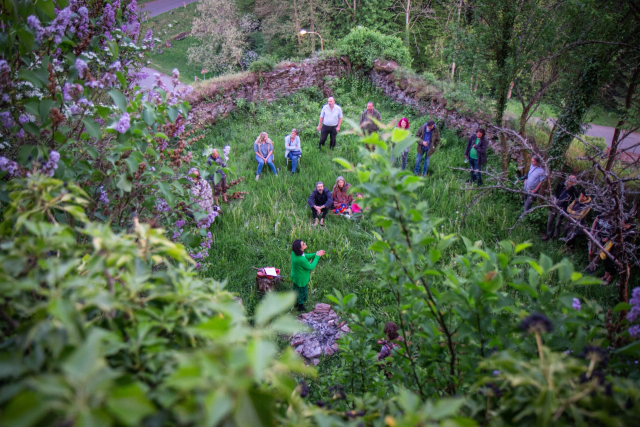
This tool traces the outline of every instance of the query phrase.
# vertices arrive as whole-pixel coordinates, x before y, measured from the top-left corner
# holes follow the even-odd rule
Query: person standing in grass
[[[268,134],[265,132],[261,132],[258,137],[254,143],[254,147],[255,157],[258,163],[256,175],[256,181],[258,180],[263,167],[264,167],[265,162],[276,176],[278,175],[275,167],[273,163],[273,159],[274,147],[273,142],[268,138]]]
[[[317,130],[321,132],[319,144],[320,150],[325,143],[328,135],[330,137],[330,150],[336,147],[336,136],[340,129],[343,118],[343,114],[340,106],[335,103],[335,99],[332,97],[328,97],[328,103],[324,105],[321,111]]]
[[[374,132],[378,132],[379,128],[378,124],[374,120],[380,122],[382,121],[380,113],[374,108],[374,104],[372,102],[368,102],[366,108],[361,115],[359,123],[361,129],[365,135],[370,134]],[[376,147],[374,145],[366,144],[365,145],[369,151],[373,151]]]
[[[575,185],[577,182],[577,177],[570,174],[564,182],[559,181],[556,187],[554,195],[554,199],[556,203],[556,207],[550,207],[548,217],[546,234],[542,238],[543,241],[560,237],[562,233],[562,228],[564,221],[564,215],[560,214],[558,210],[566,211],[567,207],[576,199],[578,195]]]
[[[471,178],[467,183],[472,183],[477,182],[478,185],[482,185],[482,175],[480,171],[486,160],[486,153],[488,142],[485,136],[486,132],[485,129],[479,129],[476,134],[471,136],[468,142],[465,153],[465,159],[469,162]]]
[[[315,189],[308,198],[308,204],[311,209],[314,221],[314,226],[317,226],[318,222],[318,216],[320,216],[320,225],[324,227],[324,219],[327,213],[332,207],[333,200],[331,192],[325,189],[323,182],[318,182]]]
[[[291,134],[286,136],[284,140],[285,142],[285,158],[290,159],[292,163],[292,167],[291,172],[292,175],[296,173],[298,160],[301,156],[301,144],[300,139],[298,135],[298,130],[294,128],[291,132]]]
[[[207,163],[209,167],[214,163],[219,166],[216,173],[221,175],[219,182],[215,184],[214,175],[211,176],[210,180],[213,185],[213,195],[215,204],[218,205],[218,200],[220,195],[222,195],[224,203],[228,203],[227,196],[227,188],[226,175],[222,169],[223,168],[227,167],[226,163],[222,160],[218,152],[214,149],[210,156],[207,159]]]
[[[416,136],[418,140],[417,156],[414,171],[415,176],[420,174],[422,158],[424,157],[423,177],[427,175],[431,155],[432,155],[440,144],[440,134],[433,120],[430,120],[418,129]]]
[[[401,155],[401,170],[405,170],[407,165],[408,157],[409,152],[411,147],[407,147],[403,152]],[[410,125],[408,119],[403,117],[398,123],[398,127],[405,130],[409,131]],[[391,158],[391,162],[393,162],[393,153],[392,151]],[[393,151],[393,146],[392,149]]]
[[[294,241],[292,245],[291,262],[291,276],[294,290],[297,294],[297,311],[304,311],[304,305],[307,301],[308,293],[308,284],[310,280],[310,274],[316,267],[320,258],[325,255],[325,251],[321,250],[313,254],[305,254],[304,251],[307,247],[306,243],[299,239]]]
[[[542,186],[542,184],[546,177],[546,171],[541,165],[541,160],[538,156],[534,156],[531,161],[531,165],[526,179],[524,183],[525,192],[530,193],[525,197],[524,210],[523,214],[526,214],[530,209],[534,201],[534,194],[539,193]]]

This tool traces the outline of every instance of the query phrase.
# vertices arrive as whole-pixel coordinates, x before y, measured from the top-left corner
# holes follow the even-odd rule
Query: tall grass
[[[326,301],[325,295],[337,289],[344,293],[356,293],[358,306],[369,309],[375,316],[386,316],[385,306],[391,303],[387,291],[376,288],[376,277],[360,271],[372,258],[367,248],[372,241],[372,226],[366,219],[356,221],[328,215],[325,227],[311,227],[311,214],[306,202],[317,181],[323,181],[328,188],[332,188],[338,175],[344,175],[348,183],[356,179],[331,160],[339,156],[356,163],[363,149],[356,136],[339,134],[337,148],[331,152],[326,145],[321,152],[318,148],[319,136],[315,130],[320,109],[324,101],[317,90],[305,90],[271,104],[249,105],[208,129],[194,151],[201,152],[207,147],[231,146],[230,164],[247,179],[239,186],[249,193],[244,200],[221,206],[224,212],[211,227],[214,237],[211,253],[214,267],[202,273],[220,280],[228,279],[228,289],[238,293],[250,313],[258,298],[255,291],[255,270],[251,267],[276,266],[287,279],[290,272],[291,242],[302,238],[313,252],[324,248],[327,252],[312,275],[309,291],[309,305]],[[431,215],[442,218],[439,233],[460,233],[474,241],[482,240],[487,247],[495,247],[500,240],[508,239],[519,242],[530,240],[534,244],[527,252],[537,258],[542,251],[555,260],[571,257],[579,270],[586,264],[586,253],[581,247],[570,253],[558,243],[544,243],[539,237],[546,224],[546,210],[537,210],[510,234],[508,230],[522,211],[522,201],[513,195],[494,193],[484,198],[470,210],[463,225],[463,214],[477,193],[465,189],[466,172],[454,171],[449,167],[463,167],[465,142],[448,129],[442,129],[442,148],[431,158],[430,173],[417,193],[418,200],[428,200]],[[429,117],[418,117],[414,111],[391,101],[374,88],[369,81],[348,77],[334,83],[334,95],[347,117],[357,120],[368,100],[373,102],[385,121],[406,116],[410,121],[413,132]],[[252,145],[260,131],[268,132],[275,145],[275,164],[279,171],[277,178],[265,166],[259,181],[254,180],[256,168]],[[301,129],[302,155],[298,174],[291,176],[286,167],[283,139],[293,127]],[[617,291],[614,287],[593,286],[580,290],[586,297],[597,299],[607,307],[615,302]],[[500,156],[489,154],[489,165],[495,169],[499,168]],[[415,149],[411,150],[408,168],[412,169],[415,159]],[[450,255],[462,249],[461,244],[452,248]],[[291,289],[291,280],[286,280],[284,288]]]

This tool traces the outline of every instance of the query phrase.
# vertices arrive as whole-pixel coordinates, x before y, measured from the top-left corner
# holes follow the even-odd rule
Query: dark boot
[[[297,308],[298,312],[302,312],[305,311],[305,308],[303,304],[297,304]]]

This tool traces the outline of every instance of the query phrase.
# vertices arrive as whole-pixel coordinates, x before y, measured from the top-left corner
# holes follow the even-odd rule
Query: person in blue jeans
[[[424,165],[422,175],[426,176],[427,174],[431,155],[435,152],[441,141],[439,131],[436,126],[434,121],[430,119],[430,121],[421,126],[416,133],[416,137],[418,138],[417,156],[414,171],[414,175],[420,175],[421,163],[424,157]]]
[[[301,156],[301,146],[300,139],[298,135],[298,130],[294,128],[291,132],[291,134],[286,136],[284,140],[285,142],[285,158],[290,159],[292,163],[292,167],[291,172],[292,175],[296,173],[298,160]]]
[[[482,176],[480,171],[482,166],[486,161],[486,151],[488,143],[485,136],[486,132],[485,129],[479,129],[475,134],[471,136],[468,142],[465,153],[465,157],[468,161],[470,166],[470,171],[471,179],[467,182],[472,184],[477,181],[477,185],[482,185]]]
[[[263,167],[265,162],[270,168],[276,177],[277,175],[277,171],[273,163],[273,159],[274,147],[273,142],[268,138],[268,134],[262,131],[254,143],[254,147],[255,157],[258,163],[256,175],[256,181],[258,180]]]

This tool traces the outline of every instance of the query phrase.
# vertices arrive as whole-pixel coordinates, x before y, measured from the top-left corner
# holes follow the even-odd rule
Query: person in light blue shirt
[[[268,134],[262,131],[254,143],[254,147],[255,157],[258,164],[256,174],[256,182],[259,178],[264,165],[267,164],[272,171],[275,176],[277,176],[277,171],[273,163],[274,156],[273,155],[274,151],[274,147],[272,141],[268,138]]]
[[[328,135],[330,135],[330,148],[333,149],[336,145],[336,136],[340,129],[343,118],[343,114],[340,106],[336,104],[333,97],[329,97],[327,104],[323,106],[320,115],[319,123],[317,130],[321,132],[319,146],[320,150],[325,143]]]
[[[538,193],[546,176],[546,171],[541,165],[541,160],[538,156],[534,156],[531,161],[531,165],[526,179],[524,183],[524,187],[528,194],[525,196],[524,211],[525,215],[530,209],[533,203],[534,199],[533,195]]]
[[[284,140],[285,142],[285,158],[291,159],[292,165],[291,174],[296,174],[298,160],[301,156],[301,144],[300,139],[298,135],[298,130],[294,128],[291,132],[291,134],[286,136]]]

